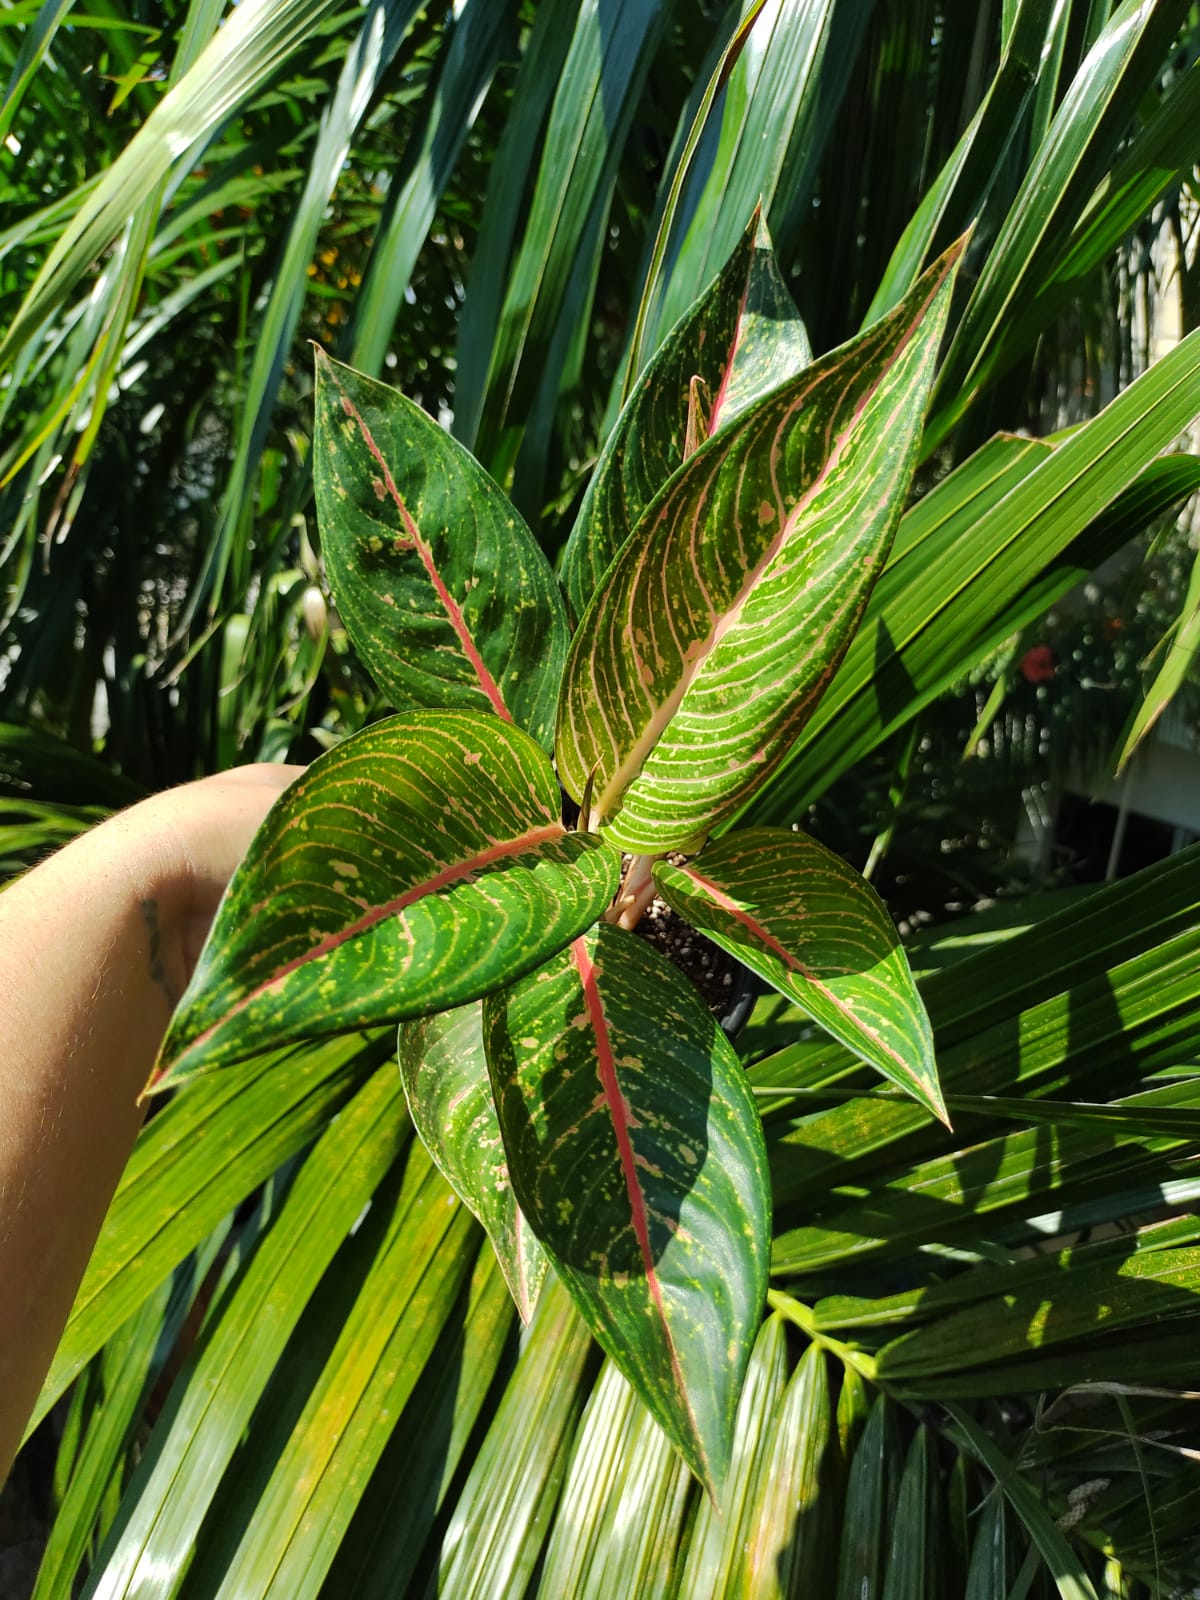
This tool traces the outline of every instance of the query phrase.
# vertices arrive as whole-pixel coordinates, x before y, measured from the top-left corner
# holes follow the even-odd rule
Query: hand
[[[272,803],[305,769],[300,766],[264,763],[246,766],[162,792],[110,820],[99,832],[123,830],[133,886],[147,921],[152,923],[161,942],[162,982],[173,1004],[178,1001],[191,976],[225,888]]]

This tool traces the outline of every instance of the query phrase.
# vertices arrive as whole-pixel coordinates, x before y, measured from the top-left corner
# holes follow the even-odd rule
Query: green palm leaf
[[[127,221],[183,157],[209,138],[230,114],[277,73],[291,52],[331,10],[335,0],[248,0],[232,13],[189,71],[155,109],[145,125],[88,196],[46,260],[37,279],[0,344],[0,361],[7,359],[68,296],[92,261],[111,244]]]
[[[474,404],[469,390],[464,396],[468,417],[478,417],[470,442],[481,460],[500,476],[515,458],[532,399],[543,379],[545,360],[562,362],[564,352],[554,339],[573,277],[590,257],[603,216],[622,147],[667,17],[663,0],[619,0],[614,8],[583,0],[550,113],[527,226],[508,274],[508,288],[495,331],[480,401]]]
[[[191,1357],[180,1405],[156,1433],[154,1448],[144,1456],[107,1549],[97,1564],[104,1580],[94,1590],[112,1598],[142,1593],[147,1584],[181,1577],[205,1515],[297,1323],[339,1248],[387,1173],[403,1152],[409,1135],[394,1069],[384,1064],[311,1150],[288,1192],[275,1226],[233,1279],[227,1296]]]
[[[303,1406],[256,1501],[248,1502],[245,1528],[215,1592],[228,1600],[246,1594],[293,1600],[317,1595],[361,1495],[363,1477],[383,1453],[397,1417],[413,1393],[452,1312],[471,1267],[469,1214],[455,1203],[419,1145],[413,1145],[402,1185],[365,1276],[339,1317],[337,1337],[316,1382],[304,1384]],[[223,1532],[231,1543],[236,1524]]]
[[[939,378],[938,399],[927,436],[927,448],[942,440],[986,380],[994,348],[1007,330],[1009,314],[1044,261],[1041,251],[1054,248],[1055,232],[1072,210],[1078,215],[1093,185],[1106,170],[1113,141],[1157,72],[1188,8],[1183,2],[1146,5],[1142,0],[1125,0],[1113,14],[1062,99],[1046,137],[1035,154],[962,319]]]
[[[30,1425],[35,1427],[97,1352],[170,1274],[219,1229],[234,1209],[309,1145],[346,1105],[380,1057],[380,1046],[353,1039],[272,1054],[196,1085],[187,1097],[174,1099],[145,1127],[122,1179],[91,1258]]]

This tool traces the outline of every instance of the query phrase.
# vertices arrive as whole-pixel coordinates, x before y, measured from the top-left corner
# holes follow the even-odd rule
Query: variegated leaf
[[[547,1266],[545,1254],[517,1205],[511,1185],[489,1079],[481,1028],[481,1006],[476,1003],[400,1025],[399,1064],[413,1125],[443,1175],[487,1231],[504,1278],[522,1321],[529,1322]]]
[[[698,1477],[714,1492],[726,1472],[739,1390],[765,1294],[770,1202],[762,1127],[735,1053],[691,986],[666,959],[638,937],[603,922],[533,974],[484,1002],[484,1033],[495,1099],[517,1199],[588,1324]]]
[[[413,712],[372,726],[318,759],[272,808],[226,892],[194,976],[170,1026],[155,1082],[178,1080],[287,1040],[405,1019],[464,1003],[530,970],[589,926],[613,897],[620,867],[616,853],[593,837],[567,833],[559,817],[560,792],[546,757],[528,734],[496,718],[458,711]]]
[[[497,713],[516,722],[548,749],[567,638],[566,609],[547,560],[515,508],[472,456],[410,401],[396,391],[333,361],[318,350],[313,471],[323,558],[340,615],[359,653],[395,708],[449,706]]]
[[[563,555],[562,577],[574,614],[581,615],[601,577],[649,503],[697,445],[761,395],[796,374],[812,357],[804,326],[779,273],[765,224],[757,212],[722,272],[668,334],[638,382],[603,449]],[[688,425],[701,414],[704,426],[699,432]]]
[[[765,782],[811,714],[848,646],[891,542],[916,459],[921,421],[961,247],[957,244],[936,263],[898,307],[874,327],[746,410],[698,450],[647,509],[580,623],[569,655],[555,741],[560,777],[575,799],[594,770],[593,818],[625,850],[650,853],[697,847],[712,827]]]
[[[656,861],[652,874],[663,899],[691,923],[809,1013],[823,1028],[943,1120],[947,1119],[938,1078],[929,1019],[892,920],[876,892],[852,867],[810,837],[786,830],[754,829],[730,834],[681,867]]]

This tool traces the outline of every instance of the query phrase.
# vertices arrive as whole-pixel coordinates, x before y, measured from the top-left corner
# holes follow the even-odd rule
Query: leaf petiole
[[[616,898],[605,914],[607,921],[628,931],[634,929],[656,896],[657,890],[652,874],[654,862],[659,858],[647,854],[631,855],[626,864]]]

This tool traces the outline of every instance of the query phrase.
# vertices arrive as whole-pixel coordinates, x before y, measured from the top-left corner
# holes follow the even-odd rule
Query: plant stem
[[[767,1300],[771,1309],[799,1327],[813,1343],[837,1356],[844,1364],[852,1367],[868,1382],[876,1382],[876,1369],[874,1360],[869,1354],[819,1331],[815,1325],[811,1309],[788,1294],[777,1290],[767,1290]]]
[[[616,898],[605,914],[605,920],[628,931],[633,930],[655,897],[656,891],[652,876],[653,863],[657,858],[651,855],[633,855],[626,864]]]

